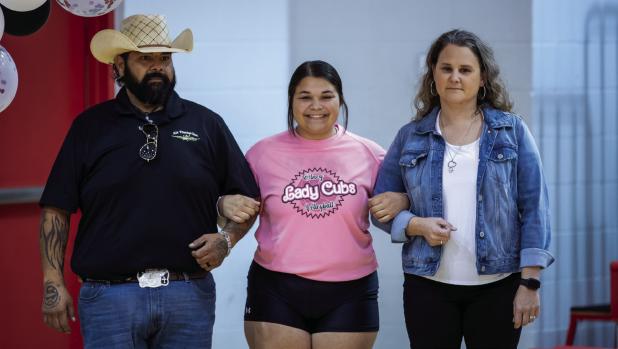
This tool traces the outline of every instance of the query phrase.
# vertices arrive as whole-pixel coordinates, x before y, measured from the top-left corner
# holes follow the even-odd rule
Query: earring
[[[438,91],[434,92],[435,88],[435,84],[433,80],[432,80],[430,84],[430,94],[433,96],[437,96],[437,92]]]
[[[481,95],[480,100],[484,100],[486,96],[486,88],[483,84],[483,86],[481,86],[483,90],[482,97]]]

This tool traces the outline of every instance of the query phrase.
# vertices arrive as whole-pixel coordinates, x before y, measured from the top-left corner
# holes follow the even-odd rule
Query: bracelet
[[[224,196],[219,196],[216,202],[216,208],[217,216],[219,217],[223,217],[223,214],[222,216],[219,210],[219,202],[223,197]]]
[[[229,233],[224,230],[219,231],[219,233],[223,236],[226,241],[227,245],[227,250],[226,257],[231,253],[232,247],[232,242]]]

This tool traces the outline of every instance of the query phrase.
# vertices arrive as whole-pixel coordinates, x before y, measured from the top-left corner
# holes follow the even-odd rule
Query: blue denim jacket
[[[493,274],[519,271],[523,267],[533,266],[548,267],[555,259],[548,251],[550,240],[550,225],[547,190],[539,154],[530,131],[519,116],[486,107],[484,114],[484,124],[481,136],[477,179],[476,246],[476,265],[478,274]],[[438,268],[442,251],[442,246],[431,247],[422,236],[409,237],[404,233],[409,222],[414,217],[443,217],[442,173],[445,150],[445,141],[435,130],[438,107],[420,121],[412,121],[400,129],[384,160],[379,172],[374,194],[390,191],[407,193],[410,200],[410,209],[399,213],[390,224],[385,225],[373,220],[375,225],[390,233],[393,242],[403,243],[402,258],[404,272],[419,275],[434,275]]]

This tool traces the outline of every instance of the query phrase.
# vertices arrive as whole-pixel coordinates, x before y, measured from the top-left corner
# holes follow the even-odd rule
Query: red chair
[[[618,335],[618,261],[611,262],[610,289],[610,304],[571,307],[570,312],[570,321],[567,335],[566,344],[571,345],[573,344],[578,321],[589,320],[610,321],[615,323],[616,327],[614,334],[614,347],[617,347]]]

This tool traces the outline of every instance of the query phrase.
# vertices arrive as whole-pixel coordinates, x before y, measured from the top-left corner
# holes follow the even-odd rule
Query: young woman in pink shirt
[[[288,130],[260,141],[249,150],[246,156],[260,189],[261,202],[240,196],[224,197],[219,206],[223,215],[239,222],[249,219],[259,211],[260,222],[256,232],[258,247],[248,274],[248,292],[245,311],[245,332],[250,348],[293,348],[297,349],[342,348],[372,348],[379,326],[377,297],[378,293],[377,263],[369,230],[368,203],[385,151],[376,143],[347,131],[347,109],[339,75],[331,65],[322,61],[309,61],[300,65],[292,75],[288,91]],[[372,199],[372,211],[380,221],[388,221],[409,204],[405,194],[385,193]],[[344,126],[337,124],[340,109],[344,115]]]

